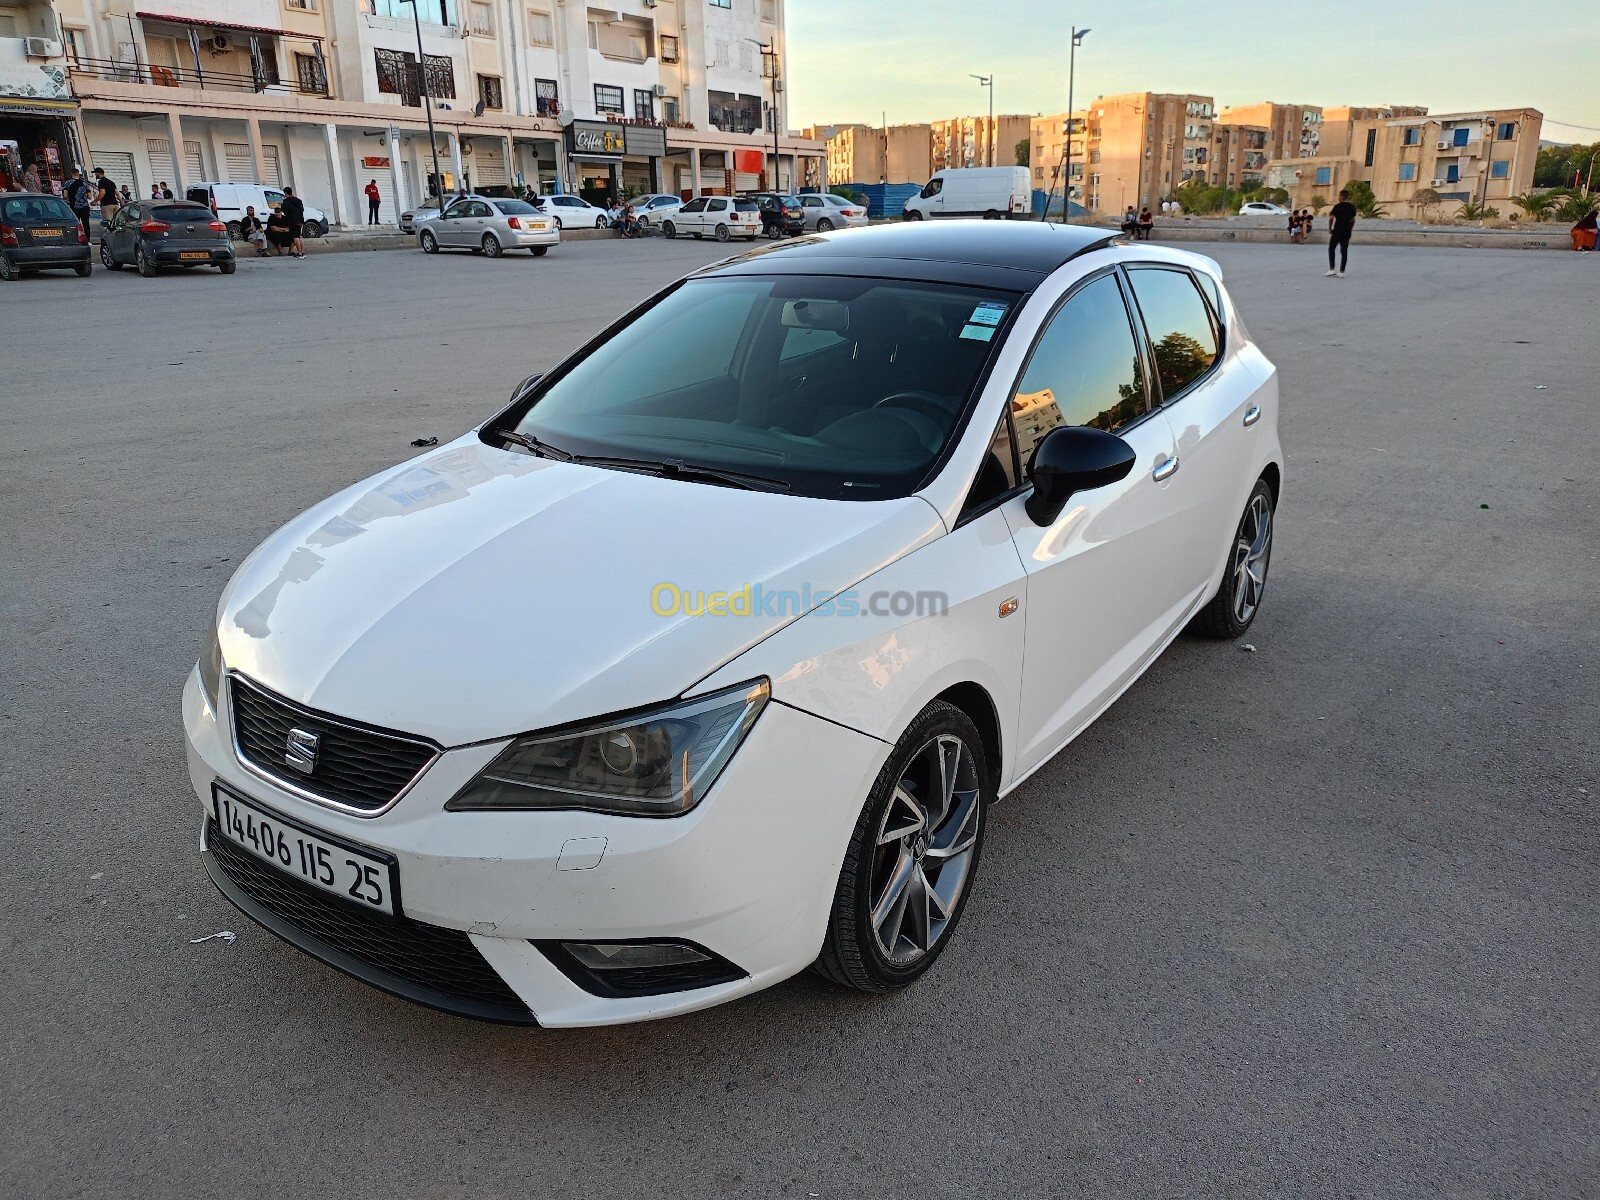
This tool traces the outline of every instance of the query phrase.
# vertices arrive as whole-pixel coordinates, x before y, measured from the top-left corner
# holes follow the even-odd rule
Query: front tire
[[[1233,639],[1242,635],[1253,622],[1262,602],[1272,543],[1275,516],[1272,492],[1264,480],[1258,480],[1250,496],[1236,532],[1221,585],[1216,596],[1197,614],[1190,627],[1196,634],[1219,639]]]
[[[995,795],[981,737],[971,719],[957,707],[936,700],[920,713],[898,742],[871,789],[847,849],[821,953],[814,967],[820,975],[842,985],[869,993],[904,988],[928,971],[949,941],[964,908],[981,854],[987,809]]]
[[[117,262],[112,254],[108,244],[103,240],[100,245],[100,258],[103,265],[106,269],[113,270],[119,270],[123,269],[123,264]]]
[[[716,240],[720,242],[727,242],[730,238],[730,232],[728,227],[724,224],[719,224],[716,226],[715,233]]]
[[[436,237],[431,231],[425,229],[419,236],[420,246],[425,253],[432,254],[438,253],[439,247]]]
[[[607,219],[603,216],[597,216],[594,227],[597,229],[602,229],[607,227],[608,223]]]
[[[670,220],[663,221],[662,230],[665,237],[670,240],[676,238],[677,234],[675,224]]]
[[[317,239],[326,235],[328,228],[320,222],[313,220],[304,223],[302,229],[302,238]]]
[[[484,235],[482,243],[482,251],[488,258],[497,259],[502,255],[503,251],[502,245],[492,232]]]

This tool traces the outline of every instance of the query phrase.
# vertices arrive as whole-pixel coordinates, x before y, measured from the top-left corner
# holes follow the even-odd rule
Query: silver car
[[[659,224],[662,219],[668,217],[681,208],[684,202],[679,196],[670,194],[648,194],[635,197],[628,201],[641,225]]]
[[[545,255],[549,247],[560,242],[560,231],[556,222],[531,204],[517,199],[468,195],[453,200],[443,212],[417,224],[419,244],[424,252],[432,254],[449,247],[464,248],[494,259],[511,249],[529,249],[535,257]]]
[[[826,232],[833,229],[869,225],[868,211],[865,206],[832,193],[807,193],[799,196],[803,213],[804,229],[809,232]]]
[[[399,228],[404,233],[415,233],[417,224],[423,221],[432,219],[437,216],[440,204],[436,201],[426,201],[412,209],[402,212],[399,219]]]

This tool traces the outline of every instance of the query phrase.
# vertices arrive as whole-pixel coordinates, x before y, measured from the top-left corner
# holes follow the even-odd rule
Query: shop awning
[[[292,31],[206,19],[201,19],[142,11],[138,11],[135,15],[142,19],[160,21],[195,27],[221,29],[321,42],[321,36]]]
[[[74,100],[59,100],[31,97],[16,97],[0,95],[0,114],[22,115],[35,115],[51,117],[66,117],[79,107]]]

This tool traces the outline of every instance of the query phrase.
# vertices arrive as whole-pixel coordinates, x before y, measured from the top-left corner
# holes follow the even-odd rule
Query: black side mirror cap
[[[511,400],[514,402],[522,398],[530,388],[543,378],[543,373],[537,373],[527,377],[516,386],[511,395]]]
[[[1091,427],[1063,426],[1052,430],[1035,448],[1027,470],[1034,489],[1025,502],[1026,515],[1038,526],[1053,524],[1073,494],[1106,486],[1124,479],[1136,465],[1136,454],[1130,445],[1118,436]]]

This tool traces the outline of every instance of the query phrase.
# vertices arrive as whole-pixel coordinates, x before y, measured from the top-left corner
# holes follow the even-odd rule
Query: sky
[[[988,112],[988,94],[970,74],[993,74],[996,113],[1057,113],[1067,109],[1068,44],[1072,26],[1090,29],[1077,54],[1075,106],[1082,107],[1096,96],[1144,90],[1212,95],[1220,107],[1271,100],[1320,106],[1418,104],[1438,113],[1531,105],[1545,113],[1544,139],[1587,143],[1600,140],[1600,4],[1567,0],[1517,4],[1479,0],[1333,0],[1313,6],[1258,0],[867,0],[786,0],[788,57],[784,72],[792,128],[840,122],[903,124]]]

